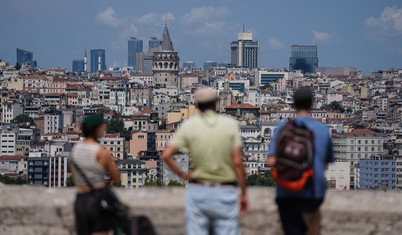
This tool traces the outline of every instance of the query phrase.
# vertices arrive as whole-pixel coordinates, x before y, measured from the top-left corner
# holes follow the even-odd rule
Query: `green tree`
[[[27,115],[23,114],[16,116],[14,120],[12,121],[15,123],[27,123],[27,122],[31,124],[29,125],[33,125],[34,123],[34,119]]]
[[[126,140],[130,140],[131,138],[131,131],[124,128],[124,123],[121,119],[113,118],[115,119],[111,119],[107,124],[107,133],[112,133],[112,134],[116,133],[120,133],[121,138],[122,137],[125,137]]]
[[[352,113],[353,111],[349,106],[346,110],[347,113]]]
[[[16,63],[15,68],[16,70],[20,70],[21,69],[21,65],[18,63]]]
[[[8,176],[2,175],[0,173],[0,182],[4,184],[9,184],[20,185],[27,184],[27,180],[23,179],[19,176],[15,179],[13,179]]]
[[[274,180],[271,175],[271,171],[269,169],[262,174],[258,174],[252,175],[247,178],[247,185],[250,186],[264,186],[269,187],[274,186],[276,185]]]
[[[164,184],[160,179],[156,179],[156,180],[145,181],[144,186],[153,187],[160,187],[164,186]]]
[[[340,111],[341,113],[345,112],[345,110],[339,102],[335,101],[334,101],[329,104],[329,108],[336,111]]]
[[[207,86],[209,85],[209,82],[206,80],[202,80],[202,85]]]
[[[170,180],[167,186],[172,187],[183,187],[186,185],[184,184],[183,184],[175,180],[171,180],[171,182]]]
[[[71,187],[75,186],[72,175],[69,175],[66,180],[66,185],[67,187]]]

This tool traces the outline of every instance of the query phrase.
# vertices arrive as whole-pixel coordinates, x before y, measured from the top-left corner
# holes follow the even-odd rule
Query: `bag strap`
[[[91,191],[95,191],[93,190],[95,189],[93,185],[86,176],[84,172],[82,170],[76,163],[73,159],[70,159],[70,162],[71,160],[73,166],[76,170],[78,174],[79,174],[81,178],[82,177],[87,185],[90,189]]]

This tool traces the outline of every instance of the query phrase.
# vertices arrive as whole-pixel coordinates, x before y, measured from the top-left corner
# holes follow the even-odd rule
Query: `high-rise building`
[[[134,37],[130,37],[128,41],[128,66],[133,66],[134,70],[137,70],[137,53],[143,52],[143,40],[140,40]]]
[[[318,66],[317,46],[315,45],[292,45],[291,48],[291,56],[289,59],[289,70],[291,71],[298,70],[302,70],[303,73],[315,73]]]
[[[159,48],[161,44],[161,41],[155,37],[151,37],[149,40],[149,47],[148,51],[150,52],[157,51]]]
[[[75,59],[74,61],[73,59],[72,66],[72,72],[80,72],[84,71],[85,64],[83,59]]]
[[[20,65],[24,64],[22,63],[27,63],[31,65],[31,67],[37,67],[37,62],[33,60],[33,52],[18,48],[16,50],[17,59],[17,63]]]
[[[243,31],[238,33],[238,40],[231,42],[231,64],[236,66],[248,68],[252,69],[254,68],[258,68],[259,66],[260,55],[259,54],[259,41],[252,41],[252,32],[247,32]]]
[[[189,69],[195,68],[196,66],[196,64],[192,61],[186,61],[184,62],[183,63],[183,68],[184,70]]]
[[[216,65],[218,65],[216,61],[205,61],[203,64],[203,69],[204,71],[208,71],[216,67],[218,66]]]
[[[170,87],[177,88],[178,86],[179,59],[178,53],[174,49],[167,26],[167,22],[165,22],[164,33],[163,31],[161,47],[159,51],[154,52],[153,61],[153,73],[154,83],[156,87]]]
[[[92,49],[91,51],[90,49],[91,63],[91,72],[94,72],[106,70],[105,55],[105,49]]]

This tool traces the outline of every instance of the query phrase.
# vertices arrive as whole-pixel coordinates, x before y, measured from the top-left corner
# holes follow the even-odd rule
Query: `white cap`
[[[197,104],[207,103],[212,102],[218,100],[217,92],[213,89],[209,87],[201,87],[195,91],[195,100]]]

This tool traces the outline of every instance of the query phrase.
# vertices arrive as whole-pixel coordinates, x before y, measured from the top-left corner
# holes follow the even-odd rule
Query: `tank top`
[[[106,173],[105,169],[99,164],[96,158],[96,155],[101,147],[101,144],[89,144],[77,143],[74,147],[72,151],[72,156],[71,154],[72,159],[78,166],[92,185],[95,186],[104,185],[105,181],[104,177]],[[74,175],[74,180],[75,186],[88,186],[86,182],[83,178],[77,171],[73,166],[72,171]]]

